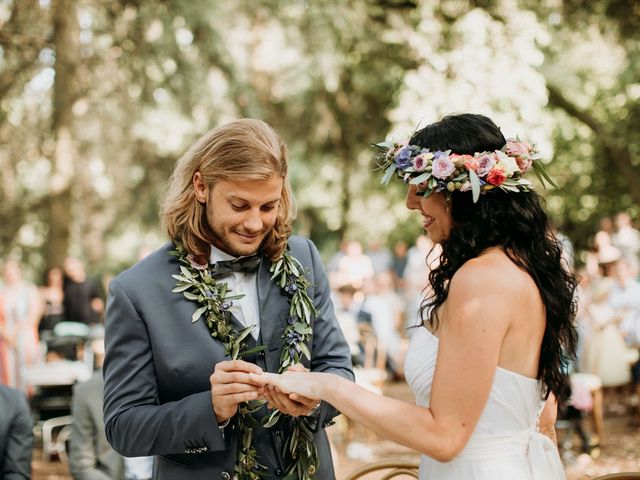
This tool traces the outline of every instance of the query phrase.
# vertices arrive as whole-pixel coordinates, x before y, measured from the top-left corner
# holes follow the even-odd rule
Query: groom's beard
[[[271,233],[273,226],[265,226],[260,232],[247,232],[240,226],[224,226],[217,222],[212,209],[208,209],[208,203],[205,210],[207,220],[213,239],[212,243],[218,248],[227,253],[235,257],[249,256],[257,253],[265,242]],[[250,237],[255,236],[255,241],[251,242],[246,239],[247,234]]]

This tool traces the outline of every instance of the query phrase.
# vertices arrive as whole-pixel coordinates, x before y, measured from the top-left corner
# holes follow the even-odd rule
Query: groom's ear
[[[206,204],[209,194],[209,188],[205,181],[204,181],[200,172],[196,171],[193,177],[192,183],[194,188],[194,193],[196,198],[198,202],[202,204]]]

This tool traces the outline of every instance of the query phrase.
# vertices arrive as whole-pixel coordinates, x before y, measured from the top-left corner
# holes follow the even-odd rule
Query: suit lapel
[[[287,310],[288,306],[285,299],[281,293],[279,286],[275,285],[271,278],[271,274],[269,270],[272,262],[263,255],[257,275],[257,286],[259,306],[260,322],[260,335],[259,344],[268,346],[268,352],[279,351],[282,344],[281,336],[283,328],[283,320],[281,318]]]

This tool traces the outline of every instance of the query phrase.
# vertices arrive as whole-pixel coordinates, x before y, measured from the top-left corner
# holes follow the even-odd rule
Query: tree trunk
[[[351,207],[352,197],[350,185],[350,180],[352,169],[353,159],[347,156],[341,156],[339,160],[342,167],[341,178],[340,219],[339,227],[337,232],[339,243],[343,242],[347,237],[349,221],[349,215]]]
[[[55,69],[55,79],[53,97],[53,117],[52,128],[56,142],[52,163],[52,174],[50,180],[51,198],[49,208],[49,230],[46,248],[46,262],[48,266],[61,265],[67,253],[70,240],[70,233],[73,181],[75,174],[75,148],[73,134],[73,104],[77,96],[77,86],[76,75],[79,51],[77,14],[74,0],[55,0],[53,4],[54,44],[56,54]]]

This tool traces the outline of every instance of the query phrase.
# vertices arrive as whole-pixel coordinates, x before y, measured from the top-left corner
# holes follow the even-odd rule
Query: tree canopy
[[[420,224],[405,208],[402,185],[381,189],[370,145],[387,137],[402,137],[450,112],[470,111],[490,115],[508,136],[518,134],[538,143],[559,188],[543,192],[556,223],[581,248],[586,248],[601,216],[624,210],[636,216],[640,203],[640,89],[640,4],[619,0],[502,0],[470,1],[352,0],[239,0],[231,3],[208,0],[0,0],[0,243],[3,255],[22,254],[34,268],[59,264],[68,253],[82,256],[94,267],[117,268],[134,260],[141,245],[163,241],[156,208],[176,159],[206,130],[236,117],[263,118],[278,130],[289,145],[292,181],[300,209],[297,228],[329,252],[344,237],[363,241],[410,239],[419,233]]]

